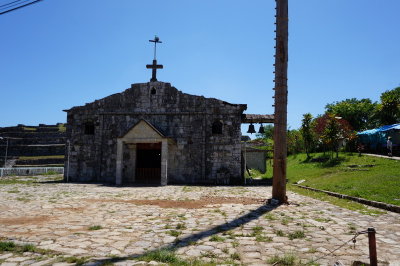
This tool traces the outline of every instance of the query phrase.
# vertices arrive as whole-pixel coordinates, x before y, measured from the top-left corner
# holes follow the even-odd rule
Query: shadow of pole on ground
[[[263,205],[233,220],[213,227],[205,231],[198,232],[182,238],[174,242],[160,247],[155,249],[149,250],[143,253],[139,254],[133,254],[120,257],[116,257],[92,261],[97,265],[100,265],[113,262],[113,263],[122,261],[129,260],[140,257],[152,252],[164,250],[169,250],[173,251],[179,248],[184,247],[190,245],[194,242],[205,238],[213,235],[219,233],[225,232],[238,227],[245,224],[257,219],[263,215],[269,212],[278,207],[273,205]]]

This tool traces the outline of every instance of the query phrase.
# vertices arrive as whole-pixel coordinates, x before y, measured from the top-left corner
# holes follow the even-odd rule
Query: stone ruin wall
[[[246,105],[234,105],[215,99],[185,94],[172,87],[169,83],[157,82],[133,84],[131,88],[121,93],[112,95],[81,107],[75,107],[67,111],[67,133],[71,141],[70,166],[70,181],[82,181],[115,182],[117,138],[123,136],[130,128],[143,119],[155,126],[164,135],[173,139],[175,143],[169,145],[168,178],[168,183],[240,183],[242,179],[240,129],[242,112],[246,109]],[[223,123],[222,134],[212,134],[212,124],[219,119]],[[84,135],[84,123],[93,123],[95,135]],[[125,148],[124,158],[129,156],[129,151]]]
[[[0,141],[0,167],[3,167],[4,163],[5,155],[7,148],[7,162],[15,161],[11,166],[15,167],[29,165],[63,164],[64,159],[37,159],[33,160],[25,159],[18,159],[21,157],[55,156],[64,155],[66,134],[64,130],[64,124],[60,123],[54,125],[38,124],[38,126],[26,125],[20,124],[16,126],[8,127],[0,127],[0,137],[5,138]],[[8,147],[6,144],[6,139],[8,139]]]

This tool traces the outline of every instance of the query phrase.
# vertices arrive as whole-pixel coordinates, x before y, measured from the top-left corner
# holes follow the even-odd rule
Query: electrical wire
[[[6,4],[0,5],[0,8],[13,4],[19,2],[23,0],[17,0]]]
[[[37,3],[41,1],[44,1],[42,0],[36,0],[34,1],[33,1],[29,3],[22,5],[19,6],[5,11],[0,12],[0,15],[2,15],[16,10],[30,5]]]
[[[18,3],[13,3],[15,4],[9,3],[8,6],[4,7],[0,7],[1,10],[6,10],[11,8],[15,6],[19,6],[24,3],[31,1],[32,0],[18,0]]]

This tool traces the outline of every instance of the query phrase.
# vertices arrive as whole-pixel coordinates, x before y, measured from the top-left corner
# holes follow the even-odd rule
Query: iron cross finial
[[[160,38],[156,35],[155,34],[154,40],[149,40],[149,42],[154,42],[154,60],[156,60],[156,51],[157,43],[163,43],[158,39]]]
[[[154,55],[153,64],[151,65],[146,65],[147,70],[148,69],[152,69],[152,77],[150,81],[152,82],[156,82],[157,80],[156,73],[157,75],[157,69],[162,69],[163,67],[163,65],[159,65],[157,64],[156,55],[156,47],[157,43],[163,43],[158,39],[160,38],[156,36],[155,35],[154,40],[149,40],[149,42],[154,42]]]

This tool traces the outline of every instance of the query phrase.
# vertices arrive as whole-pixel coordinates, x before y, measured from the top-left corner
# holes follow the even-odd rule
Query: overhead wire
[[[6,4],[0,5],[0,8],[2,8],[2,7],[10,5],[17,2],[24,1],[22,0],[15,0],[17,1],[13,1],[11,2]]]
[[[14,3],[12,2],[3,7],[0,7],[0,9],[5,10],[3,9],[8,9],[15,6],[19,6],[24,3],[31,1],[32,0],[16,0],[18,1],[14,1]]]
[[[30,2],[16,7],[5,11],[1,11],[0,14],[1,15],[11,12],[16,10],[30,5],[35,4],[41,1],[44,1],[42,0],[37,0]]]

